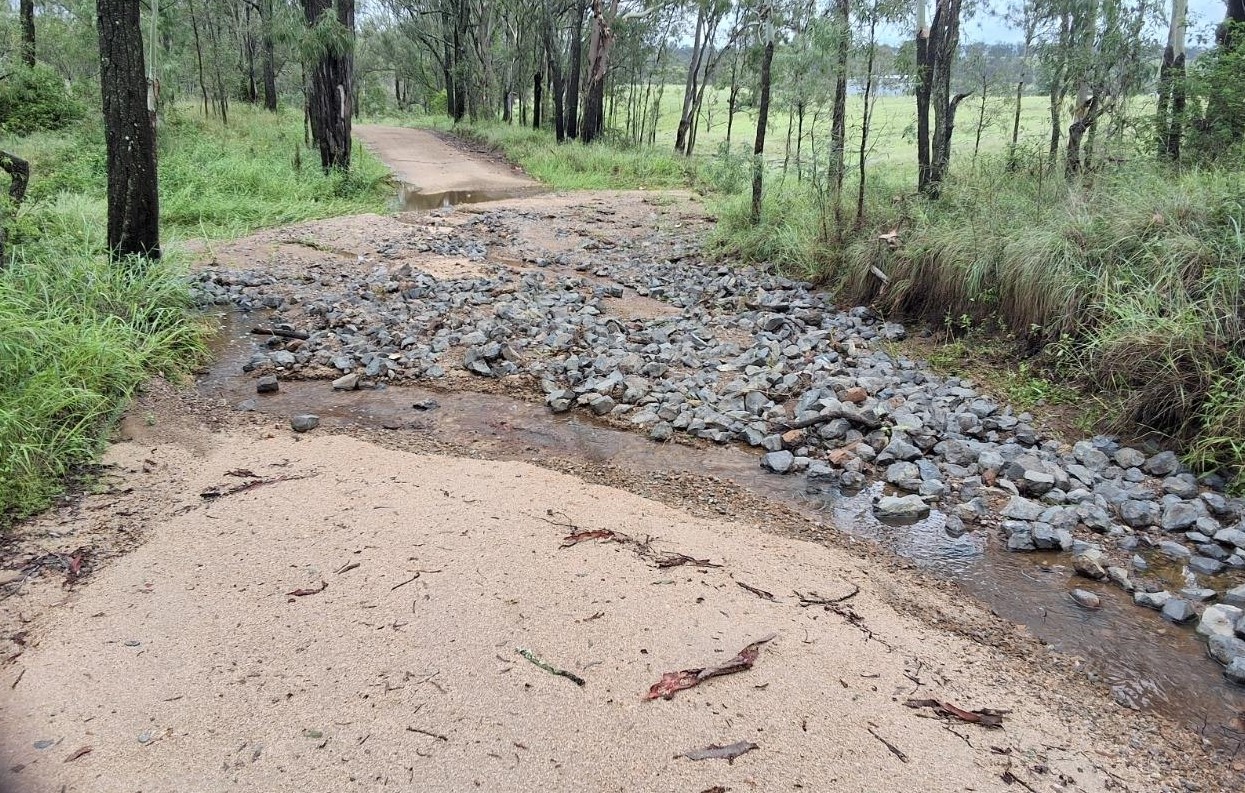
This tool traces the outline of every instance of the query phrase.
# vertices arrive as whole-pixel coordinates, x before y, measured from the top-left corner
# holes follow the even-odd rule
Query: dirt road
[[[430,194],[458,191],[505,191],[536,187],[536,183],[521,171],[498,160],[471,154],[458,147],[452,146],[430,131],[399,127],[365,125],[354,128],[354,135],[392,170],[396,179],[418,188],[421,193]]]
[[[1158,719],[1125,711],[1073,673],[1074,662],[1053,656],[955,591],[845,542],[815,543],[811,527],[789,519],[787,536],[759,530],[761,518],[782,508],[746,503],[714,480],[581,469],[547,457],[527,462],[476,459],[480,451],[431,438],[414,425],[371,434],[342,423],[295,435],[287,422],[155,383],[123,424],[99,491],[25,525],[7,549],[23,575],[3,585],[4,657],[0,673],[0,791],[362,790],[619,791],[1159,790],[1198,778],[1203,790],[1216,790],[1219,770],[1205,768],[1196,745]],[[215,266],[264,263],[275,278],[314,274],[330,284],[346,268],[372,267],[363,252],[390,245],[399,225],[426,223],[419,215],[386,221],[373,216],[265,233],[217,249]],[[548,201],[545,227],[572,215],[600,236],[652,225],[645,213],[670,212],[642,197],[615,195]],[[708,679],[667,699],[646,696],[667,673],[721,666],[751,643],[769,635],[750,668]],[[970,710],[1005,709],[1001,730],[905,703],[931,698]],[[523,257],[537,259],[540,246],[577,246],[574,237],[524,237]],[[699,749],[740,744],[749,751],[735,759],[696,759]],[[426,253],[428,276],[481,262],[449,263]],[[593,221],[604,202],[617,224],[604,231]],[[420,254],[402,262],[420,271]]]

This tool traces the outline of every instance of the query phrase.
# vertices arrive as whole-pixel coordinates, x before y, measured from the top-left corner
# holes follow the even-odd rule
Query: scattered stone
[[[768,453],[761,458],[761,467],[778,474],[784,474],[789,472],[792,468],[795,460],[794,455],[789,451],[781,450]]]
[[[1178,624],[1183,624],[1192,620],[1197,616],[1196,611],[1191,604],[1182,599],[1176,598],[1172,598],[1165,603],[1161,609],[1161,616],[1168,621]]]
[[[1165,477],[1175,473],[1179,470],[1180,466],[1179,460],[1176,454],[1170,451],[1165,451],[1155,455],[1147,460],[1142,467],[1145,472],[1155,476]]]
[[[342,376],[332,381],[332,389],[338,391],[350,391],[358,389],[362,377],[361,373],[353,372]]]
[[[1245,658],[1245,640],[1232,636],[1225,636],[1217,634],[1208,637],[1207,644],[1208,655],[1222,665],[1229,665],[1236,659]]]
[[[1243,610],[1237,607],[1223,604],[1216,604],[1207,607],[1203,612],[1196,629],[1197,634],[1207,637],[1214,635],[1232,636],[1235,623],[1242,618]]]
[[[882,496],[874,505],[874,514],[881,519],[902,519],[921,518],[929,514],[930,510],[929,506],[917,495],[910,495],[902,497],[888,496]]]
[[[318,427],[320,420],[318,416],[313,414],[300,414],[292,417],[290,421],[292,429],[296,432],[301,433],[310,431]]]
[[[1223,674],[1225,678],[1234,683],[1240,685],[1245,685],[1245,656],[1238,656],[1231,661],[1224,670]]]
[[[1033,521],[1038,520],[1046,509],[1043,505],[1019,496],[1014,496],[1003,509],[1002,513],[1004,517],[1016,520]]]
[[[1134,602],[1138,605],[1150,608],[1157,610],[1161,610],[1173,597],[1171,593],[1166,591],[1152,592],[1146,592],[1138,590],[1134,592]]]
[[[671,440],[674,432],[672,425],[668,422],[659,422],[650,428],[649,436],[653,441],[663,442]]]
[[[1225,604],[1245,608],[1245,583],[1228,589],[1222,596],[1222,602]]]
[[[1080,588],[1076,588],[1071,591],[1070,595],[1074,602],[1087,609],[1096,610],[1101,608],[1101,600],[1098,595],[1090,591]]]
[[[1145,462],[1145,455],[1139,451],[1126,447],[1120,449],[1115,453],[1114,458],[1116,464],[1123,469],[1136,468],[1141,467]]]
[[[1216,575],[1222,572],[1224,568],[1224,563],[1220,561],[1204,556],[1192,556],[1186,560],[1186,564],[1189,569],[1194,572],[1206,575]]]
[[[1073,558],[1073,567],[1076,573],[1090,579],[1099,580],[1107,578],[1107,573],[1102,563],[1104,557],[1101,551],[1090,548],[1077,553]]]
[[[262,394],[279,392],[279,383],[278,378],[274,375],[266,375],[259,378],[256,382],[256,392]]]

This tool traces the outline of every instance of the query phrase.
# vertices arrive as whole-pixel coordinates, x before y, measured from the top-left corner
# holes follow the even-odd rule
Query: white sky
[[[1189,26],[1187,43],[1191,46],[1205,46],[1213,43],[1213,36],[1215,28],[1225,17],[1225,5],[1223,0],[1189,0]],[[1006,22],[983,14],[965,24],[961,39],[964,43],[975,42],[1020,42],[1022,33],[1011,28]],[[1165,39],[1165,31],[1158,38]]]

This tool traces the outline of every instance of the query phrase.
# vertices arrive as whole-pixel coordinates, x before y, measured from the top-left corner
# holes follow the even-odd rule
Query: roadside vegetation
[[[218,118],[204,118],[193,106],[165,106],[159,127],[160,195],[165,247],[160,261],[120,263],[109,261],[104,230],[106,210],[104,140],[98,117],[80,111],[90,98],[62,97],[74,104],[68,113],[45,112],[45,118],[65,118],[64,123],[36,123],[21,136],[7,131],[0,139],[0,149],[18,154],[30,163],[31,178],[24,202],[9,223],[8,249],[0,273],[0,515],[0,525],[44,508],[70,481],[92,471],[90,466],[131,398],[152,375],[179,381],[205,358],[209,326],[195,316],[183,276],[189,260],[180,241],[229,238],[266,226],[367,211],[382,211],[392,197],[384,166],[360,151],[351,172],[325,174],[304,148],[301,113],[286,111],[277,116],[252,108],[235,108],[226,127]]]

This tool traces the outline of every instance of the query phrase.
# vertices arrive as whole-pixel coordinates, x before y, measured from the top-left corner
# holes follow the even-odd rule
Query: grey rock
[[[838,478],[838,473],[835,468],[827,463],[820,461],[814,461],[809,466],[805,477],[810,481],[819,482],[832,482]]]
[[[301,414],[292,416],[290,423],[293,430],[300,433],[306,432],[315,429],[319,424],[320,420],[318,416],[313,414]]]
[[[1120,467],[1124,469],[1139,467],[1145,463],[1145,455],[1141,452],[1135,449],[1124,447],[1115,452],[1114,457],[1115,463]]]
[[[1017,520],[1034,521],[1040,518],[1046,508],[1040,504],[1019,496],[1013,496],[1002,511],[1002,515],[1006,518]]]
[[[614,399],[605,395],[598,395],[589,399],[588,406],[595,415],[602,416],[611,412],[616,406]]]
[[[1209,656],[1222,665],[1229,665],[1236,659],[1245,658],[1245,641],[1234,636],[1212,635],[1207,639],[1207,648]]]
[[[918,467],[912,462],[896,462],[887,467],[885,477],[887,482],[908,491],[916,491],[920,489],[922,481]]]
[[[1128,571],[1124,568],[1116,566],[1109,566],[1107,570],[1109,580],[1127,592],[1133,592],[1136,588],[1134,584],[1130,579]]]
[[[669,441],[673,436],[673,426],[668,422],[660,422],[653,425],[649,432],[650,439],[660,442]]]
[[[1208,575],[1216,575],[1222,572],[1224,568],[1224,563],[1214,559],[1203,556],[1191,556],[1186,562],[1187,567],[1193,572]]]
[[[1070,595],[1073,601],[1084,608],[1092,610],[1096,610],[1101,608],[1101,600],[1098,595],[1088,590],[1078,588],[1071,590]]]
[[[1238,529],[1222,529],[1214,534],[1213,539],[1219,543],[1241,549],[1245,549],[1245,531]]]
[[[259,378],[256,382],[256,391],[261,394],[270,393],[276,393],[279,389],[279,381],[275,375],[267,375]]]
[[[1191,558],[1192,554],[1188,548],[1180,543],[1169,540],[1166,540],[1159,543],[1157,547],[1159,551],[1170,558],[1179,560]]]
[[[1152,592],[1138,591],[1134,591],[1134,602],[1139,605],[1157,610],[1161,610],[1174,596],[1168,591]]]
[[[920,518],[929,514],[929,507],[918,495],[909,495],[904,497],[888,496],[883,496],[875,503],[873,508],[876,516],[880,518],[890,518],[901,519]]]
[[[1245,583],[1228,589],[1223,595],[1221,599],[1224,604],[1245,608]]]
[[[761,459],[761,467],[778,474],[784,474],[789,472],[792,468],[795,460],[794,456],[790,451],[784,450],[780,450],[767,453]]]
[[[1214,635],[1232,636],[1235,624],[1245,613],[1238,607],[1222,604],[1216,604],[1207,607],[1203,612],[1196,628],[1197,634],[1207,637]]]
[[[1094,549],[1087,549],[1076,554],[1073,558],[1073,567],[1076,573],[1090,579],[1099,580],[1107,578],[1107,573],[1103,565],[1103,553]]]
[[[1121,521],[1131,528],[1144,528],[1156,525],[1160,517],[1160,507],[1152,502],[1129,499],[1119,504],[1118,509]]]
[[[1164,451],[1149,458],[1142,467],[1145,472],[1155,476],[1167,476],[1176,473],[1180,467],[1179,459],[1175,453],[1170,451]]]
[[[1193,586],[1189,586],[1180,590],[1179,594],[1186,599],[1197,602],[1204,602],[1214,599],[1218,593],[1213,589],[1205,587]]]
[[[1195,524],[1197,520],[1202,514],[1201,510],[1194,506],[1194,502],[1178,501],[1169,505],[1163,510],[1160,520],[1160,527],[1166,531],[1182,531]]]
[[[1197,614],[1193,606],[1185,600],[1178,598],[1172,598],[1165,603],[1161,610],[1161,615],[1164,619],[1177,624],[1183,624],[1191,621],[1196,618]]]
[[[1225,678],[1234,683],[1240,685],[1245,685],[1245,656],[1239,656],[1231,661],[1225,668],[1223,674]]]
[[[344,375],[332,381],[332,389],[338,391],[347,391],[356,390],[359,386],[361,375],[355,371]]]

